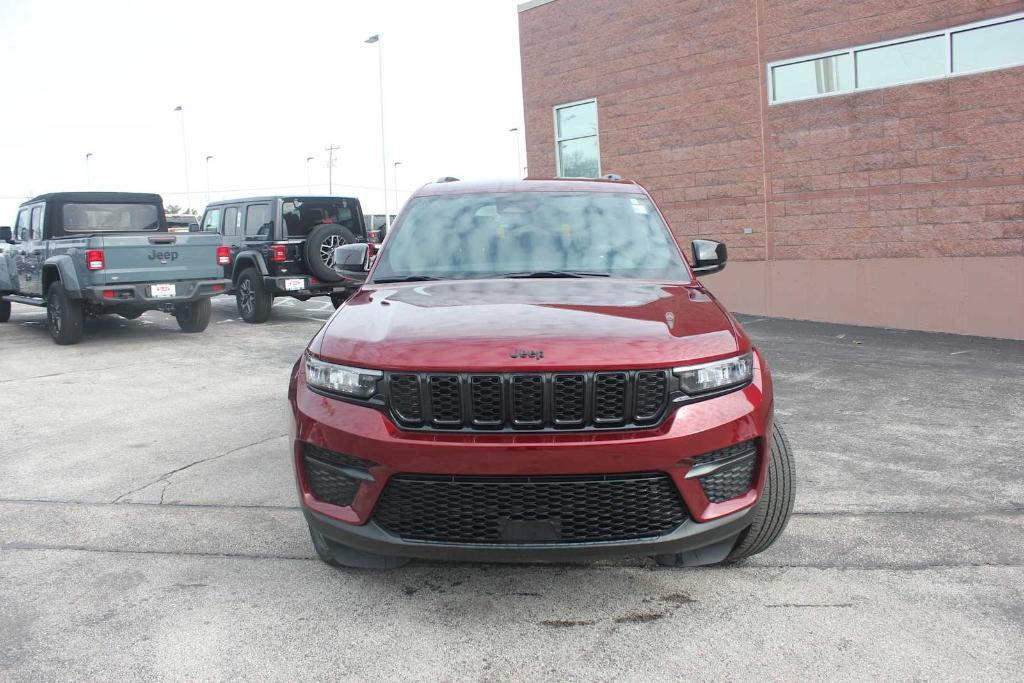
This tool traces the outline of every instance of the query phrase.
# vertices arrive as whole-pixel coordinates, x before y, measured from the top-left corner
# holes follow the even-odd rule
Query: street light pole
[[[381,147],[384,203],[385,225],[388,230],[390,230],[390,214],[388,204],[387,169],[387,162],[385,124],[384,90],[382,45],[381,34],[374,34],[367,39],[364,43],[371,44],[376,44],[378,48],[378,65],[379,85],[381,128]]]
[[[395,197],[395,210],[397,214],[400,204],[399,198],[398,179],[398,167],[403,163],[400,161],[395,161],[393,164],[393,181]]]
[[[93,154],[90,152],[85,155],[86,168],[87,180],[87,189],[91,189],[91,178],[90,161]]]
[[[212,155],[208,155],[205,157],[206,167],[206,203],[209,204],[211,199],[210,190],[210,179],[209,164],[210,160],[215,157]]]
[[[306,159],[306,164],[307,186],[307,193],[312,195],[311,186],[310,173],[310,169],[309,162],[315,158],[312,156],[308,156]]]
[[[191,208],[191,199],[188,170],[188,157],[186,136],[185,129],[185,119],[184,110],[182,105],[177,105],[174,110],[181,113],[181,124],[183,151],[185,167],[186,203],[186,214]]]
[[[509,132],[513,134],[515,143],[517,157],[516,176],[520,174],[523,168],[521,154],[519,134],[518,135],[519,130],[517,126],[509,129]]]

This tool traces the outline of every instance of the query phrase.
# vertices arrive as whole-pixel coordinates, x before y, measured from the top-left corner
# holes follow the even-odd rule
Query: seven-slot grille
[[[392,373],[387,376],[390,412],[403,427],[444,430],[490,430],[513,429],[522,430],[645,427],[656,425],[664,415],[668,393],[668,370],[641,370],[631,371],[547,373],[491,373],[469,374],[443,373]]]

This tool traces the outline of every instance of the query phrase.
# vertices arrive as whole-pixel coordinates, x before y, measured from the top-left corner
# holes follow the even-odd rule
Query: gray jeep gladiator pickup
[[[70,192],[41,195],[20,205],[13,233],[9,227],[0,227],[0,323],[10,320],[11,302],[46,307],[49,330],[56,344],[75,344],[82,336],[85,317],[114,313],[131,320],[150,310],[160,310],[173,315],[184,332],[202,332],[208,325],[211,311],[210,298],[225,291],[231,282],[223,277],[223,265],[227,260],[218,235],[198,233],[168,233],[162,198],[155,194],[96,192]]]

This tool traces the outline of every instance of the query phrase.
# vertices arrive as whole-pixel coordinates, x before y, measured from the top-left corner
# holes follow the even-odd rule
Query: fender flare
[[[235,255],[234,260],[235,266],[232,272],[232,282],[236,283],[239,275],[244,268],[239,268],[238,264],[244,261],[252,261],[259,273],[264,276],[269,275],[269,271],[263,254],[256,250],[248,249],[240,251]]]
[[[16,269],[11,265],[11,254],[5,250],[0,253],[0,293],[13,293],[18,291],[17,273]]]
[[[82,298],[82,291],[78,274],[71,256],[67,254],[59,254],[46,259],[43,265],[42,273],[44,289],[42,296],[46,297],[46,291],[53,280],[59,279],[67,292],[72,298]]]

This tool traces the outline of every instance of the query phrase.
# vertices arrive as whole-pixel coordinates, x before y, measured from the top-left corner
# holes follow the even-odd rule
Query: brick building
[[[1024,339],[1024,1],[992,0],[534,0],[519,7],[528,161],[531,176],[618,174],[641,182],[653,193],[680,239],[704,236],[726,241],[732,262],[706,284],[735,311],[775,316]]]

